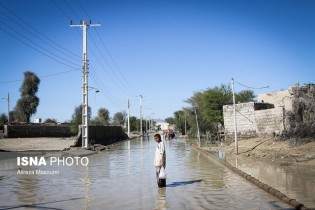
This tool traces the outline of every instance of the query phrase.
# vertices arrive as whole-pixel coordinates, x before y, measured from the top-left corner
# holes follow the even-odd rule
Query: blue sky
[[[241,0],[214,0],[168,1],[164,0],[130,1],[115,0],[111,1],[73,0],[69,1],[59,0],[0,0],[0,7],[0,73],[0,98],[6,98],[9,91],[12,110],[20,96],[19,89],[23,80],[23,72],[32,71],[41,78],[38,95],[41,101],[33,118],[54,118],[61,122],[71,119],[75,106],[81,105],[82,75],[81,71],[82,49],[82,29],[70,27],[70,20],[77,24],[80,20],[90,20],[94,23],[101,23],[101,27],[91,27],[88,31],[88,55],[90,67],[89,86],[98,88],[100,92],[89,91],[89,104],[92,108],[92,116],[97,115],[97,110],[101,107],[107,108],[112,116],[117,112],[126,110],[128,97],[131,102],[131,115],[139,117],[139,94],[143,95],[143,113],[145,118],[152,112],[152,117],[164,119],[173,116],[173,112],[181,109],[187,105],[184,100],[191,97],[195,91],[203,90],[224,84],[229,84],[233,76],[238,83],[253,87],[271,86],[267,89],[254,89],[256,94],[286,89],[296,83],[314,83],[315,73],[315,0],[267,0],[263,1]],[[0,113],[7,113],[7,100],[0,99]],[[246,88],[236,84],[236,92]]]

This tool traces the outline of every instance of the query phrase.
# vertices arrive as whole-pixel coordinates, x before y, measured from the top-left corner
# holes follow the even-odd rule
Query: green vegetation
[[[0,117],[0,126],[3,125],[8,122],[8,119],[6,115],[5,114],[1,114]]]
[[[119,112],[115,113],[115,114],[113,118],[113,125],[119,126],[123,126],[125,124],[126,118],[126,114],[127,116],[126,112]]]
[[[20,122],[25,122],[29,123],[30,121],[30,117],[34,114],[36,113],[38,105],[39,105],[39,99],[36,95],[40,81],[40,80],[35,73],[28,71],[24,73],[24,80],[22,85],[20,88],[21,96],[16,105],[12,116],[13,119]]]
[[[102,125],[107,126],[105,125],[110,125],[110,118],[109,113],[110,115],[109,111],[105,108],[99,108],[98,113],[98,114],[91,122],[92,125]]]
[[[71,126],[71,131],[75,133],[77,133],[79,128],[79,125],[83,124],[82,123],[82,104],[77,107],[75,107],[74,112],[72,116],[72,118],[70,122]],[[88,120],[90,120],[92,112],[91,111],[91,107],[88,106]]]
[[[199,127],[201,134],[213,133],[218,131],[218,126],[224,126],[223,113],[223,105],[228,105],[233,103],[232,95],[232,91],[230,86],[222,84],[221,86],[217,86],[203,91],[198,91],[194,93],[192,97],[184,101],[191,106],[186,107],[181,110],[174,112],[174,116],[176,128],[183,134],[185,133],[185,121],[188,135],[196,136],[197,130],[196,119],[196,115],[197,115]],[[248,102],[253,101],[255,96],[253,90],[245,90],[235,94],[236,102]]]

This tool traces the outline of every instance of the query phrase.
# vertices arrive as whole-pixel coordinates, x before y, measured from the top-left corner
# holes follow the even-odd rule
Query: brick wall
[[[236,115],[237,133],[238,137],[243,138],[249,138],[257,136],[256,133],[256,124],[254,112],[255,112],[254,107],[254,102],[249,102],[251,103],[246,103],[236,104]],[[224,105],[223,108],[224,120],[225,132],[225,136],[226,140],[233,139],[234,137],[234,115],[233,106],[231,105]]]
[[[255,111],[256,131],[259,136],[270,136],[277,135],[281,134],[284,129],[284,112],[283,108],[279,107],[271,109]]]
[[[279,134],[283,131],[284,127],[283,118],[283,108],[278,107],[269,109],[262,110],[258,110],[257,107],[261,108],[263,104],[257,104],[253,102],[246,103],[236,104],[236,116],[237,132],[238,138],[243,139],[256,137],[261,136],[271,136],[275,134]],[[224,105],[223,108],[224,123],[225,129],[225,137],[227,141],[234,139],[234,116],[233,105]],[[268,104],[264,104],[265,107],[269,108]]]

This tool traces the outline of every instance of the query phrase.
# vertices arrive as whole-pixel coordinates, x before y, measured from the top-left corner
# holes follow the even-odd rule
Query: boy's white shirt
[[[163,155],[165,152],[165,145],[163,141],[162,141],[160,142],[159,142],[156,148],[154,162],[154,166],[162,166],[163,164]]]

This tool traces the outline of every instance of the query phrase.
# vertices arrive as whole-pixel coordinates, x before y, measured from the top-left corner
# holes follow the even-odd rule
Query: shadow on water
[[[16,209],[25,207],[26,208],[32,208],[43,209],[60,210],[64,210],[61,208],[47,207],[39,206],[42,205],[55,203],[62,202],[76,200],[83,199],[81,198],[71,198],[73,199],[62,200],[49,202],[43,203],[34,204],[26,205],[28,204],[23,205],[11,206],[0,206],[0,210]]]
[[[173,182],[170,184],[166,185],[166,187],[177,187],[186,185],[191,184],[197,183],[202,181],[204,180],[192,180],[188,181],[177,182]]]
[[[279,202],[272,201],[267,203],[271,204],[270,205],[277,209],[282,210],[294,210],[297,208],[292,208],[294,207],[290,208],[281,208],[281,206],[277,203]]]

